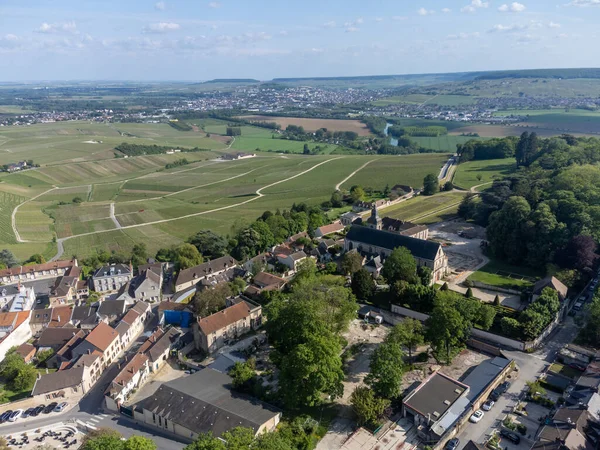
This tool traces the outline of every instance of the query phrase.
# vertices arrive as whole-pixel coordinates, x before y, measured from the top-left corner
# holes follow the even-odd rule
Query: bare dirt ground
[[[130,396],[126,403],[129,405],[134,404],[145,398],[146,398],[153,394],[159,388],[162,383],[174,380],[174,379],[189,376],[182,371],[176,361],[169,360],[159,371],[149,376],[143,386]]]
[[[220,142],[224,144],[228,144],[231,142],[232,138],[228,136],[224,136],[213,134],[211,134],[210,138],[216,141]]]
[[[242,116],[243,119],[251,120],[275,122],[280,125],[283,130],[289,125],[294,125],[301,126],[307,131],[315,131],[321,128],[325,128],[330,131],[352,131],[357,133],[361,136],[366,136],[370,135],[370,132],[366,125],[357,120],[325,119],[294,118],[290,117],[276,117],[256,115],[249,116]]]

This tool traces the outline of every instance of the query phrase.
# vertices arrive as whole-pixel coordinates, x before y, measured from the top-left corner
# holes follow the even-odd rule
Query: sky
[[[252,78],[267,80],[278,77],[306,77],[458,72],[511,69],[600,66],[600,29],[600,0],[521,0],[517,2],[498,0],[204,0],[0,0],[0,81],[75,80],[197,81],[219,78]]]

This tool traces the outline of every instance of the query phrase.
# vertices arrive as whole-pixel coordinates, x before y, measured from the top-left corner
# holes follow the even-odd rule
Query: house
[[[380,255],[375,255],[377,256],[372,257],[364,264],[364,268],[371,274],[373,278],[378,278],[383,267],[383,263],[382,259]]]
[[[207,281],[216,276],[230,269],[238,267],[238,263],[232,256],[224,256],[188,269],[181,270],[178,275],[175,284],[175,292],[179,292],[195,286],[202,281]]]
[[[121,343],[119,333],[114,329],[103,322],[100,322],[73,351],[74,359],[80,355],[91,354],[97,351],[101,356],[101,369],[103,370],[119,357],[123,349]]]
[[[567,297],[568,287],[564,285],[561,281],[554,277],[550,276],[540,280],[536,282],[533,288],[532,295],[533,293],[532,301],[538,298],[542,293],[545,288],[549,288],[555,290],[558,294],[559,299],[562,303]]]
[[[362,221],[362,215],[351,211],[345,213],[340,216],[340,221],[341,223],[344,227],[349,226]]]
[[[30,326],[30,311],[22,311],[20,312],[8,312],[0,313],[0,361],[4,360],[7,353],[12,347],[17,347],[26,342],[32,337],[32,332]]]
[[[339,233],[344,231],[345,227],[339,220],[334,223],[320,227],[315,230],[314,235],[317,238],[321,238],[335,233]]]
[[[585,367],[594,360],[596,355],[596,351],[591,349],[574,344],[568,344],[560,349],[558,353],[557,358],[562,362],[566,364],[576,364],[581,365]]]
[[[148,264],[138,267],[139,274],[121,288],[116,300],[126,300],[130,303],[137,301],[144,301],[153,303],[160,301],[163,282],[163,263],[156,263],[152,264]]]
[[[273,270],[275,261],[271,253],[270,252],[266,252],[260,254],[255,257],[250,259],[243,264],[242,268],[247,272],[253,273],[257,273],[263,270]]]
[[[287,267],[290,271],[294,271],[294,272],[298,269],[298,265],[309,256],[303,251],[299,251],[288,255],[281,254],[277,254],[277,261],[281,264]]]
[[[0,289],[0,310],[5,311],[12,312],[27,311],[32,309],[36,298],[34,288],[22,286],[19,283],[17,286],[13,285],[2,286]]]
[[[72,314],[73,306],[66,305],[66,306],[55,307],[51,309],[52,312],[50,321],[48,324],[48,328],[61,328],[66,326],[70,326],[69,324]]]
[[[42,309],[36,310],[31,311],[30,325],[31,331],[33,335],[37,335],[49,325],[52,317],[52,312],[53,312],[51,308]]]
[[[84,340],[87,335],[86,331],[77,329],[68,341],[53,354],[46,362],[46,366],[49,368],[58,368],[74,359],[73,350]],[[50,330],[65,330],[64,329],[47,329]]]
[[[149,359],[144,353],[137,353],[132,356],[128,357],[125,364],[115,378],[111,382],[105,393],[105,398],[108,409],[118,412],[120,406],[129,396],[133,390],[139,388],[146,379],[149,373]]]
[[[325,263],[330,262],[333,258],[334,254],[340,253],[338,251],[342,246],[332,239],[322,239],[317,247],[316,251],[316,255],[321,263]]]
[[[550,423],[543,426],[537,437],[535,444],[532,448],[537,449],[550,448],[561,449],[571,449],[590,450],[598,448],[598,438],[600,429],[600,425],[591,416],[585,408],[579,406],[572,408],[561,408],[556,411]]]
[[[171,324],[184,328],[188,328],[191,324],[193,317],[193,313],[188,304],[171,302],[161,302],[158,306],[157,310],[158,318],[158,322],[160,326]]]
[[[391,254],[392,250],[398,247],[406,247],[415,259],[418,266],[425,266],[431,269],[432,273],[432,283],[439,281],[445,276],[448,270],[448,259],[443,250],[441,244],[435,242],[423,240],[401,235],[397,233],[377,229],[364,226],[353,225],[345,237],[344,246],[345,251],[355,250],[364,255],[368,255],[373,257],[377,255],[381,256],[383,260]]]
[[[223,160],[237,160],[251,158],[256,157],[256,153],[235,152],[233,153],[228,153],[221,156],[222,161]]]
[[[151,314],[151,309],[148,303],[141,301],[135,304],[125,315],[114,329],[120,334],[121,343],[124,349],[128,348],[133,341],[144,331],[144,326]]]
[[[110,264],[112,265],[107,265],[100,268],[93,274],[91,281],[94,291],[101,293],[109,293],[118,291],[132,279],[132,269],[131,265],[119,264]]]
[[[0,270],[0,282],[4,284],[9,284],[21,281],[26,281],[42,279],[55,278],[64,275],[67,270],[73,266],[77,266],[77,260],[75,259],[70,261],[57,261],[41,264],[37,264],[25,266],[14,267]]]
[[[44,350],[51,349],[56,352],[71,340],[74,336],[78,335],[85,334],[83,331],[73,327],[64,327],[62,328],[45,328],[40,334],[35,342],[35,346],[40,350]]]
[[[127,300],[106,300],[101,302],[100,303],[97,312],[98,317],[102,320],[108,323],[112,323],[120,319],[125,313],[127,306]]]
[[[356,203],[353,207],[353,211],[359,213],[365,211],[371,210],[374,208],[382,208],[390,205],[391,201],[388,199],[381,199],[376,201],[370,202],[366,202],[364,201]]]
[[[86,330],[92,330],[96,326],[100,319],[97,313],[99,308],[99,305],[90,306],[84,305],[79,306],[75,306],[72,311],[71,316],[70,323],[74,326]]]
[[[78,266],[73,266],[68,268],[64,275],[58,278],[49,295],[49,301],[50,307],[54,307],[73,303],[77,300],[83,299],[89,295],[89,288],[86,281],[80,280],[81,270]]]
[[[199,318],[193,328],[195,345],[199,349],[211,354],[229,342],[235,340],[244,334],[252,330],[256,330],[262,323],[262,307],[246,297],[240,296],[230,302],[232,306],[229,306],[223,310],[209,316],[203,318]]]
[[[253,277],[252,282],[246,289],[245,294],[250,295],[260,295],[264,291],[281,290],[285,286],[286,282],[283,278],[278,277],[272,274],[265,272],[260,272]]]
[[[360,307],[357,313],[358,317],[366,322],[370,322],[371,320],[376,323],[379,324],[383,323],[384,317],[380,310],[367,305]]]
[[[403,399],[402,413],[403,417],[408,418],[417,428],[418,436],[423,440],[436,443],[449,429],[453,428],[460,417],[470,407],[470,402],[467,396],[469,392],[469,386],[436,371],[426,379]]]
[[[275,408],[254,398],[231,391],[231,378],[227,375],[207,368],[184,378],[180,378],[163,384],[151,395],[134,405],[134,419],[147,425],[171,432],[188,440],[192,440],[202,433],[210,433],[214,436],[219,436],[235,427],[251,428],[255,435],[274,430],[281,419],[281,412]]]
[[[404,236],[414,237],[412,238],[427,240],[428,238],[428,227],[424,225],[419,225],[406,221],[401,220],[387,217],[383,217],[381,221],[381,229],[398,233]]]
[[[31,394],[36,404],[46,404],[52,401],[63,401],[73,399],[77,401],[88,391],[91,386],[89,382],[90,374],[89,368],[83,366],[79,366],[42,375],[39,375],[35,383]]]
[[[16,349],[16,353],[20,355],[23,359],[25,363],[30,363],[33,359],[36,353],[36,348],[32,345],[28,343],[24,343],[17,347]]]
[[[144,353],[148,358],[148,367],[151,372],[156,372],[161,369],[163,365],[167,362],[170,352],[174,344],[178,341],[180,334],[175,328],[170,328],[166,331],[159,327],[158,327],[148,339],[142,344],[138,350],[138,353]]]

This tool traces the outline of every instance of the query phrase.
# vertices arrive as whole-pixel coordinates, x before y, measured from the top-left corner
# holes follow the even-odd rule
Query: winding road
[[[374,159],[367,162],[353,172],[335,186],[335,190],[337,191],[340,190],[341,185],[342,185],[351,178],[358,172],[372,162],[376,160]]]

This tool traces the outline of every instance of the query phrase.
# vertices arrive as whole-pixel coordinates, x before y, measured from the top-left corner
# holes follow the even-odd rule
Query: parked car
[[[582,304],[581,302],[576,302],[573,308],[574,311],[579,311],[581,310],[583,305]]]
[[[456,450],[458,447],[460,443],[460,440],[457,438],[453,438],[446,443],[445,450]]]
[[[0,416],[0,423],[2,423],[6,422],[9,418],[10,416],[13,412],[12,410],[8,410],[1,415]]]
[[[44,408],[43,412],[44,414],[48,414],[51,413],[58,404],[57,402],[52,402]]]
[[[32,416],[33,411],[34,413],[35,408],[32,407],[23,412],[22,417],[22,418],[26,418],[30,416]]]
[[[45,405],[40,405],[36,407],[35,407],[31,415],[32,416],[34,417],[39,415],[45,409]]]
[[[68,403],[66,402],[61,402],[61,403],[57,405],[54,409],[54,412],[62,412],[67,405],[68,407]]]
[[[10,422],[14,422],[23,414],[23,410],[21,409],[17,409],[11,414],[8,420]]]
[[[484,412],[481,410],[476,410],[472,415],[469,420],[471,421],[469,422],[475,423],[479,422],[483,417],[484,416]]]
[[[489,399],[482,405],[482,409],[485,411],[490,411],[494,405],[495,403],[493,400]]]
[[[587,370],[587,366],[585,364],[579,363],[570,363],[569,366],[570,367],[572,368],[583,372]]]
[[[500,432],[501,436],[507,439],[514,444],[517,445],[520,443],[520,439],[521,439],[519,435],[511,431],[506,429],[502,429]]]

